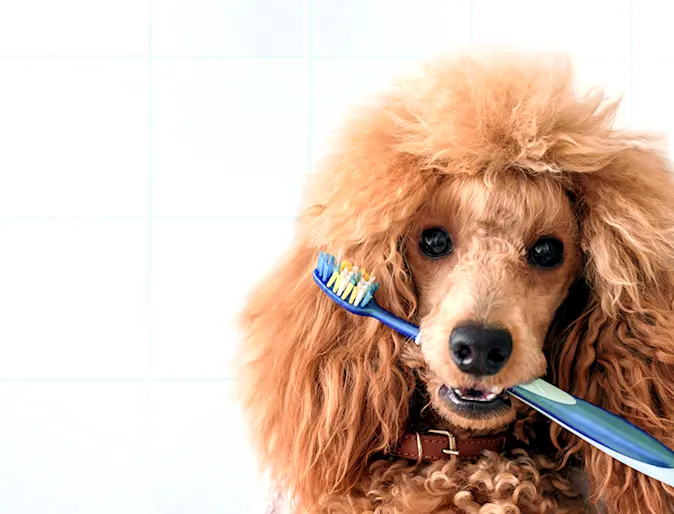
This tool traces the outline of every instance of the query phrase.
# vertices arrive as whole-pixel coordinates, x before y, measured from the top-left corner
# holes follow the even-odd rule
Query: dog
[[[496,54],[465,54],[436,60],[359,109],[349,118],[332,152],[308,183],[293,242],[271,274],[252,291],[241,314],[240,386],[247,422],[262,465],[299,513],[453,513],[486,514],[585,513],[600,508],[608,513],[637,514],[674,512],[674,489],[624,466],[503,393],[507,388],[542,377],[564,390],[625,418],[672,447],[674,440],[674,188],[669,161],[656,138],[614,127],[618,104],[599,91],[577,92],[569,58],[547,55]],[[326,250],[373,271],[381,285],[375,297],[382,307],[422,328],[419,346],[374,320],[355,316],[336,306],[311,280],[318,252]],[[434,444],[450,454],[427,459],[423,445]]]

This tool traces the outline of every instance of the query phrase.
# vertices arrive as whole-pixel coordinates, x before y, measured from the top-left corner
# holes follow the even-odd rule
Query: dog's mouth
[[[441,400],[452,410],[466,417],[478,417],[482,418],[493,415],[496,416],[502,414],[511,407],[511,402],[507,394],[500,388],[482,389],[477,387],[465,388],[454,388],[443,384],[439,389],[438,394]]]

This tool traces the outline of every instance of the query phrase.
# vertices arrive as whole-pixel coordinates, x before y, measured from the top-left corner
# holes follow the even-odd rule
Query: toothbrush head
[[[376,305],[373,296],[379,285],[375,276],[371,275],[362,267],[354,266],[348,261],[340,261],[328,253],[320,252],[316,268],[313,273],[314,280],[332,300],[351,313],[367,316],[371,315],[371,308]]]

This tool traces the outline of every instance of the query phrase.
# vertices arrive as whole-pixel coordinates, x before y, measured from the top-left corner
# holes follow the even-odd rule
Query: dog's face
[[[446,182],[435,192],[419,215],[406,241],[406,255],[417,290],[421,323],[421,347],[428,371],[427,386],[435,410],[453,425],[471,429],[493,429],[511,422],[515,415],[514,408],[503,392],[507,387],[528,382],[546,372],[546,360],[543,350],[544,340],[556,311],[563,301],[578,273],[581,258],[578,243],[578,228],[569,200],[561,187],[550,180],[528,178],[514,173],[489,186],[480,176],[455,178]]]
[[[307,512],[345,506],[345,493],[374,483],[363,476],[383,472],[382,486],[362,495],[380,502],[390,492],[389,471],[409,474],[409,505],[429,505],[452,490],[467,475],[462,472],[436,487],[432,475],[423,490],[417,481],[425,472],[398,465],[374,468],[372,459],[390,450],[406,428],[447,428],[461,437],[461,429],[496,431],[514,419],[514,408],[498,397],[501,390],[545,374],[548,363],[557,387],[625,417],[673,447],[674,303],[674,184],[668,162],[647,138],[612,127],[617,104],[607,103],[600,92],[578,95],[569,63],[552,59],[534,61],[498,56],[487,59],[462,58],[439,62],[356,113],[321,170],[312,175],[292,248],[248,300],[241,318],[246,343],[242,345],[240,383],[252,436],[271,477],[288,488]],[[319,249],[335,253],[374,272],[381,284],[375,298],[384,309],[421,325],[421,348],[374,320],[352,315],[339,307],[314,284],[312,274]],[[664,512],[671,498],[647,480],[637,481],[599,450],[559,437],[559,426],[550,424],[551,435],[564,450],[564,459],[580,455],[596,496],[607,502],[610,512],[637,512],[643,504],[654,512]],[[451,426],[445,427],[424,408],[429,395],[433,408]],[[417,394],[420,378],[429,394]],[[614,484],[632,482],[629,492]]]

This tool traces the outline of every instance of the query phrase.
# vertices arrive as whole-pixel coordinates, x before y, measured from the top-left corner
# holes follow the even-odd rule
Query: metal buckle
[[[448,455],[458,456],[459,452],[456,447],[456,438],[451,432],[444,430],[430,429],[432,430],[428,430],[428,433],[443,435],[448,438],[448,443],[449,449],[442,449],[442,452]]]
[[[423,448],[420,435],[419,432],[415,432],[417,445],[417,460],[416,464],[418,465],[422,463],[423,457]]]

